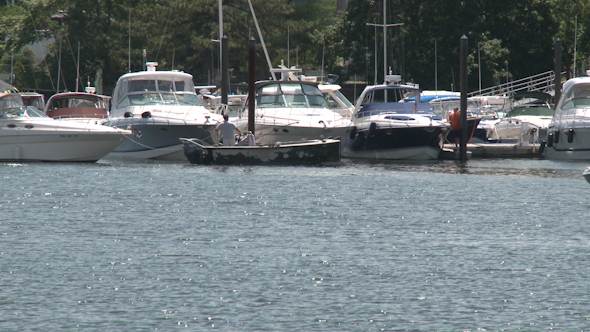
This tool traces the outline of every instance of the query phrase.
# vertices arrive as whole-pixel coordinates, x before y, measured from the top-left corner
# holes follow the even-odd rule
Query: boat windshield
[[[566,110],[576,108],[585,108],[590,107],[590,85],[586,84],[581,84],[567,91],[563,98],[564,101],[561,107],[562,110]]]
[[[352,108],[353,106],[347,98],[339,91],[333,91],[332,93],[328,92],[323,93],[324,97],[324,98],[329,107],[333,109],[342,108]]]
[[[372,104],[377,103],[382,103],[401,102],[408,96],[414,96],[419,94],[419,90],[415,89],[401,88],[390,88],[385,87],[381,88],[376,88],[366,94],[362,101],[362,105]]]
[[[96,98],[92,99],[91,98],[75,97],[65,98],[56,99],[51,102],[51,108],[79,108],[83,107],[96,108],[106,108],[106,101],[100,98]]]
[[[194,86],[191,79],[186,78],[166,77],[156,77],[152,79],[141,78],[129,79],[125,79],[119,82],[117,89],[117,97],[119,100],[114,101],[118,107],[141,105],[151,105],[155,104],[176,105],[203,106],[194,90]]]
[[[314,107],[327,108],[327,105],[320,90],[316,86],[307,84],[302,84],[298,82],[289,82],[287,83],[276,83],[265,85],[257,90],[256,98],[257,106],[261,108],[276,107],[310,108]]]
[[[461,99],[435,99],[429,102],[433,108],[434,112],[439,115],[446,118],[450,113],[452,113],[455,107],[461,109]],[[481,113],[479,105],[476,101],[472,100],[467,100],[467,116],[477,116]]]
[[[33,106],[19,106],[21,107],[16,107],[0,108],[0,119],[28,118],[47,118],[49,117]]]
[[[1,97],[0,100],[0,108],[15,107],[22,106],[24,105],[22,99],[19,95],[13,94],[7,94]]]

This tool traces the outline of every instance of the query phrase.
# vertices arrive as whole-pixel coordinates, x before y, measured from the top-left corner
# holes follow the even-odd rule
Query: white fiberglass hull
[[[115,158],[171,160],[182,161],[187,160],[183,150],[183,146],[180,142],[180,138],[197,138],[211,144],[215,143],[212,136],[216,125],[212,123],[197,123],[180,120],[148,118],[150,119],[129,119],[123,118],[111,120],[107,125],[123,128],[130,128],[133,133],[128,140],[119,146],[110,153],[109,157]]]
[[[257,144],[267,144],[277,142],[295,141],[328,138],[339,138],[343,140],[348,134],[352,128],[352,122],[346,120],[333,126],[302,126],[295,124],[284,123],[280,122],[260,121],[256,121],[255,126],[255,136]],[[247,132],[247,119],[235,122],[242,133]]]
[[[551,128],[549,130],[549,134],[544,151],[544,156],[549,159],[562,160],[590,160],[590,127],[581,127],[577,128],[571,128],[572,132],[570,135],[570,129],[562,129],[558,131]]]
[[[7,161],[47,161],[80,162],[94,162],[102,158],[127,139],[125,134],[130,135],[128,131],[96,125],[92,126],[84,126],[51,119],[16,123],[12,121],[2,124],[0,131],[0,160]]]

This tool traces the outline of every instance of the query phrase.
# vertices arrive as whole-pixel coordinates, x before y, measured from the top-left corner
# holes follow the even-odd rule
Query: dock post
[[[468,39],[464,34],[460,40],[460,89],[461,93],[460,102],[461,111],[460,115],[461,129],[462,134],[460,140],[460,158],[461,162],[466,162],[467,158],[467,142],[468,138],[467,125],[467,67],[467,51]]]
[[[255,48],[256,42],[253,36],[251,36],[248,43],[249,64],[248,81],[248,129],[254,136],[255,132],[255,62]]]
[[[555,60],[554,75],[555,75],[554,82],[554,102],[556,106],[561,96],[561,41],[559,37],[555,41]]]
[[[228,104],[229,77],[228,64],[228,37],[224,35],[222,38],[222,59],[221,82],[221,102],[224,106]]]

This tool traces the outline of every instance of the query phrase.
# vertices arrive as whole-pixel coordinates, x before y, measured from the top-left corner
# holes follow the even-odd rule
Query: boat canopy
[[[327,108],[327,105],[323,97],[322,93],[315,84],[307,84],[303,82],[293,81],[278,81],[262,85],[257,88],[256,97],[257,107],[262,108],[275,107],[315,108],[313,107]]]
[[[175,104],[197,106],[204,106],[199,100],[195,91],[191,75],[177,72],[141,72],[122,76],[119,80],[113,98],[114,103],[117,108],[128,106],[156,104]]]
[[[21,96],[17,94],[7,93],[1,93],[0,96],[0,108],[15,107],[24,106]]]
[[[562,96],[562,104],[560,109],[565,110],[576,108],[585,108],[590,107],[590,83],[584,83],[582,84],[577,84],[571,87],[571,89],[566,90]]]
[[[75,108],[86,107],[95,108],[108,109],[108,102],[111,97],[101,96],[94,94],[76,93],[78,94],[63,93],[65,94],[61,94],[52,96],[48,102],[48,109],[63,108]]]
[[[26,118],[49,118],[44,113],[33,106],[14,106],[0,109],[0,119],[5,119]]]

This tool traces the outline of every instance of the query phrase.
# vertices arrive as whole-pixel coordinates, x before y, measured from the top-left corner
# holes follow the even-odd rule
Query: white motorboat
[[[322,95],[315,82],[287,80],[276,81],[270,80],[268,81],[260,81],[255,84],[256,97],[255,116],[255,130],[257,143],[267,144],[279,141],[296,141],[312,139],[345,137],[353,127],[352,121],[329,109]],[[246,132],[248,127],[248,106],[247,102],[239,113],[236,124],[242,132]]]
[[[354,110],[354,106],[344,95],[341,91],[341,86],[337,84],[319,84],[318,87],[322,93],[325,101],[330,109],[338,113],[345,118],[350,119]]]
[[[108,118],[110,102],[111,97],[91,92],[96,89],[88,86],[86,92],[65,92],[55,94],[49,98],[44,110],[45,114],[54,119],[66,119],[75,120],[83,122],[93,121],[96,123],[101,123]]]
[[[130,131],[93,124],[62,120],[56,120],[46,116],[43,112],[32,106],[24,106],[19,95],[15,94],[0,94],[0,161],[57,161],[80,162],[93,162],[102,158],[123,142],[131,135]]]
[[[364,90],[357,101],[353,117],[355,127],[348,137],[344,147],[342,156],[350,158],[427,160],[437,159],[440,154],[443,134],[448,128],[440,116],[436,115],[429,104],[416,97],[413,102],[403,102],[404,98],[411,96],[417,97],[421,94],[418,86],[409,84],[399,84],[401,77],[397,75],[388,75],[385,84],[368,86]]]
[[[590,77],[578,77],[566,81],[563,85],[563,90],[560,99],[556,105],[554,115],[552,120],[548,127],[548,132],[546,141],[546,145],[543,151],[545,157],[550,159],[571,160],[590,160]]]
[[[115,149],[109,156],[113,157],[174,160],[186,160],[179,138],[188,137],[193,137],[212,144],[215,125],[222,120],[222,115],[214,113],[200,102],[195,90],[192,75],[177,71],[156,71],[157,63],[149,62],[147,71],[125,74],[119,78],[111,100],[112,104],[110,117],[106,124],[113,127],[132,129],[134,136]]]

